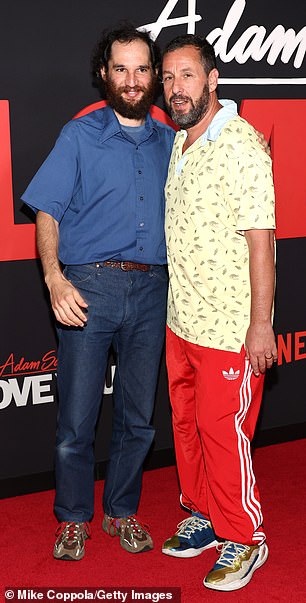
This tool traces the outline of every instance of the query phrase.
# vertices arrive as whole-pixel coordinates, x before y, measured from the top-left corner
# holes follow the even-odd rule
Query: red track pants
[[[183,340],[167,328],[167,364],[171,404],[173,413],[173,427],[177,462],[183,505],[209,518],[218,537],[238,543],[253,545],[264,541],[265,535],[262,529],[262,516],[258,492],[252,466],[250,443],[253,437],[260,407],[262,395],[264,376],[255,377],[243,347],[240,353],[231,352],[203,347]]]

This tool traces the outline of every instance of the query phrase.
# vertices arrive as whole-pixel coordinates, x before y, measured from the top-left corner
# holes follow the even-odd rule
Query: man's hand
[[[269,144],[265,138],[264,134],[261,132],[257,130],[255,130],[258,140],[259,144],[261,145],[263,149],[270,158],[271,155],[271,150]]]
[[[271,322],[251,324],[248,329],[245,342],[246,355],[250,362],[255,376],[259,376],[260,373],[265,373],[266,369],[271,367],[277,360],[277,350],[274,333],[272,327]]]
[[[46,282],[49,289],[52,308],[54,312],[56,319],[63,324],[69,326],[83,327],[87,320],[86,314],[81,310],[88,307],[88,305],[74,286],[61,274],[55,274],[50,281],[47,277]]]
[[[82,309],[88,308],[88,305],[74,286],[64,276],[62,272],[58,257],[59,226],[57,221],[50,215],[40,210],[37,215],[36,225],[37,245],[41,258],[46,284],[49,289],[52,307],[57,320],[63,324],[69,326],[83,327],[87,320],[86,316]]]

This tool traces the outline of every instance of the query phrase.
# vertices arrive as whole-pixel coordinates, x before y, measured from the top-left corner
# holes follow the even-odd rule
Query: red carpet
[[[177,523],[187,516],[179,507],[178,499],[179,494],[174,467],[147,472],[144,476],[143,491],[139,516],[146,523],[150,525],[155,544],[153,551],[137,555],[128,554],[120,548],[118,538],[110,538],[100,529],[102,516],[100,505],[103,482],[96,483],[96,514],[91,526],[92,538],[86,542],[86,557],[80,562],[54,561],[52,553],[56,523],[52,513],[53,491],[7,499],[0,502],[2,527],[1,532],[0,590],[2,595],[6,586],[19,586],[24,588],[69,586],[78,587],[147,587],[180,586],[182,590],[182,603],[196,603],[202,601],[260,603],[280,602],[295,603],[306,603],[306,549],[305,545],[306,525],[306,439],[294,442],[257,449],[254,455],[254,464],[261,495],[270,554],[267,563],[255,573],[251,583],[242,590],[231,593],[219,593],[205,589],[202,585],[202,579],[215,560],[217,553],[212,549],[193,559],[176,559],[161,555],[160,548],[163,540],[172,534]]]

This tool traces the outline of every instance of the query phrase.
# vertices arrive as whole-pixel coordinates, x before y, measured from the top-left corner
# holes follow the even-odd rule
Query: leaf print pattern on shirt
[[[270,158],[262,151],[253,128],[237,115],[226,123],[216,141],[208,141],[203,145],[200,137],[185,153],[182,160],[182,146],[185,136],[182,132],[177,133],[170,162],[166,188],[166,233],[170,282],[168,302],[168,325],[180,337],[199,345],[232,351],[240,351],[249,324],[250,304],[250,293],[248,248],[243,231],[250,229],[275,229],[274,206],[274,193]]]

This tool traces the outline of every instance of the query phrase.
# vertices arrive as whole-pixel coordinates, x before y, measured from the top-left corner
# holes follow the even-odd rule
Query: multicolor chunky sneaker
[[[135,515],[129,516],[125,518],[113,518],[105,514],[102,525],[103,530],[108,534],[112,536],[120,535],[120,544],[124,550],[133,553],[145,552],[153,549],[153,542],[149,532],[149,528],[138,520]]]
[[[251,579],[254,571],[264,564],[268,556],[268,546],[264,543],[259,546],[249,546],[226,541],[222,546],[221,554],[218,560],[215,564],[213,568],[204,579],[203,584],[208,588],[223,591],[231,591],[239,589],[247,585]]]
[[[162,552],[167,555],[178,557],[186,558],[198,556],[204,551],[217,545],[218,543],[210,521],[199,513],[195,513],[178,524],[178,530],[175,535],[165,541],[162,547]]]
[[[57,538],[54,547],[53,555],[55,559],[75,561],[80,560],[84,557],[85,551],[85,540],[90,537],[90,533],[89,524],[86,522],[62,522],[58,527],[56,534]]]

